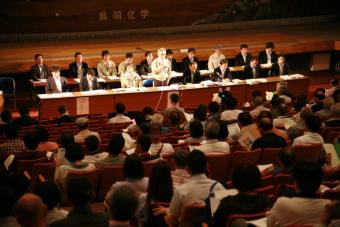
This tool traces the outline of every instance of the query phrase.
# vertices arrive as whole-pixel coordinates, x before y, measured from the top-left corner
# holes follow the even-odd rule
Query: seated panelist
[[[288,64],[288,63],[285,62],[285,57],[283,56],[279,56],[278,58],[278,62],[274,63],[270,71],[270,76],[274,76],[289,75],[290,73],[290,68]]]
[[[261,68],[258,62],[257,58],[253,58],[253,56],[250,60],[250,64],[245,66],[244,69],[243,74],[243,78],[240,79],[252,79],[261,78]]]
[[[100,85],[99,84],[96,76],[95,75],[95,71],[93,69],[89,69],[86,76],[82,77],[79,84],[80,91],[87,91],[96,90],[100,89]]]
[[[191,62],[189,65],[189,70],[188,70],[183,73],[182,82],[183,84],[192,83],[200,83],[201,79],[200,71],[198,70],[197,69],[197,63],[195,62]]]
[[[133,65],[127,65],[124,73],[120,76],[121,82],[121,87],[123,88],[140,87],[142,86],[142,81],[140,76],[135,71]]]
[[[222,59],[220,62],[220,66],[214,69],[214,72],[211,79],[213,80],[211,81],[219,81],[219,82],[223,80],[224,79],[229,79],[231,82],[232,78],[232,77],[230,73],[230,68],[228,66],[228,60],[226,59]]]
[[[47,94],[56,93],[67,92],[68,90],[67,81],[64,77],[60,76],[60,67],[57,65],[53,65],[50,70],[52,75],[53,76],[48,77],[45,87],[45,90]]]

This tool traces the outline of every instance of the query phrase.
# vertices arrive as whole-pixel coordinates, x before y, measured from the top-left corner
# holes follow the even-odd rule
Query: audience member
[[[171,171],[171,175],[173,182],[174,187],[176,188],[187,182],[191,179],[191,177],[187,170],[187,159],[190,152],[188,150],[180,149],[175,151],[172,158],[174,162],[173,161],[174,166],[174,170]]]
[[[47,209],[40,197],[34,194],[30,193],[25,193],[18,201],[16,207],[16,218],[18,223],[23,227],[45,227],[47,226],[46,221],[47,213]]]
[[[49,141],[49,134],[47,130],[43,127],[36,127],[35,132],[39,138],[40,143],[39,144],[37,148],[37,151],[40,152],[47,152],[45,151],[57,152],[59,148],[57,143]]]
[[[80,132],[74,136],[74,140],[76,143],[80,143],[85,142],[85,138],[86,138],[91,135],[93,135],[97,137],[99,141],[101,141],[98,132],[95,132],[88,129],[88,118],[84,117],[79,117],[75,122],[80,130]]]
[[[280,226],[303,225],[320,225],[321,217],[326,205],[330,203],[330,201],[326,199],[319,199],[317,192],[320,186],[323,176],[322,168],[316,162],[298,161],[293,168],[293,175],[295,182],[295,189],[298,194],[298,196],[290,198],[286,197],[281,197],[277,199],[268,217],[268,226]]]
[[[269,202],[263,195],[259,195],[255,190],[260,187],[261,179],[261,174],[259,170],[255,164],[249,164],[245,163],[237,168],[233,173],[232,178],[232,182],[234,186],[237,190],[239,194],[232,196],[227,196],[222,199],[216,211],[213,216],[213,222],[214,226],[226,226],[226,223],[230,215],[235,214],[248,214],[264,212],[265,210],[269,208]]]
[[[132,225],[130,225],[130,221],[134,216],[136,212],[139,205],[138,194],[133,188],[127,185],[122,185],[117,188],[113,193],[109,204],[109,211],[111,218],[109,221],[109,226],[112,227],[132,227]]]
[[[108,215],[101,213],[97,213],[93,212],[90,205],[90,201],[92,196],[92,190],[91,185],[88,179],[84,177],[79,177],[75,178],[71,178],[67,185],[67,198],[70,203],[72,208],[66,218],[57,221],[52,223],[49,227],[59,227],[90,226],[94,226],[107,227],[109,219]]]
[[[319,133],[321,125],[321,119],[318,117],[311,115],[307,115],[305,119],[306,129],[306,130],[303,135],[294,139],[292,147],[299,146],[305,146],[317,144],[322,144],[325,142],[324,141],[322,137]]]
[[[225,104],[226,110],[221,113],[221,120],[226,121],[228,121],[237,120],[238,116],[241,112],[243,112],[242,110],[236,109],[238,103],[236,98],[232,97],[225,99]]]
[[[135,189],[138,192],[147,192],[148,183],[149,179],[148,177],[145,177],[143,163],[141,157],[137,154],[132,154],[127,156],[123,165],[123,172],[125,180],[126,181],[118,181],[113,184],[107,194],[106,193],[104,204],[109,205],[112,195],[116,189],[123,185],[128,185]]]
[[[97,137],[93,135],[86,137],[85,142],[85,156],[83,161],[87,163],[96,163],[96,162],[105,158],[108,156],[107,152],[102,152],[100,147],[100,143]]]
[[[339,79],[335,78],[330,81],[330,85],[332,86],[331,88],[326,90],[325,95],[328,96],[332,96],[336,90],[338,90],[340,88],[339,85]]]
[[[279,114],[279,116],[273,120],[273,126],[276,128],[282,128],[286,129],[290,127],[295,125],[296,124],[294,120],[290,117],[288,116],[289,112],[288,106],[285,104],[280,104],[277,106],[277,110]]]
[[[264,104],[263,98],[259,96],[258,96],[254,98],[252,102],[253,102],[254,108],[254,109],[250,111],[250,113],[252,117],[252,118],[256,119],[260,112],[263,111],[269,111],[271,110],[263,106]]]
[[[125,157],[122,152],[124,151],[124,147],[125,141],[122,135],[123,134],[113,135],[108,145],[108,153],[107,157],[100,160],[98,160],[95,162],[95,166],[98,168],[102,168],[109,164],[123,164],[125,159]]]
[[[13,123],[9,123],[4,127],[6,138],[7,138],[6,141],[0,144],[0,153],[11,152],[20,152],[25,150],[25,148],[24,141],[18,137],[19,128],[17,124]]]
[[[190,137],[186,138],[186,140],[185,141],[190,144],[191,143],[201,143],[204,139],[203,135],[204,133],[203,126],[201,122],[197,120],[195,120],[190,122],[189,131],[190,129]]]
[[[150,134],[152,141],[152,143],[150,147],[148,152],[151,157],[152,155],[152,159],[156,159],[164,156],[165,155],[173,154],[174,150],[171,144],[169,143],[162,143],[161,140],[161,125],[157,124],[152,124],[150,130]]]
[[[56,166],[58,166],[66,164],[70,164],[68,160],[65,158],[66,148],[69,144],[73,144],[74,142],[74,136],[70,133],[62,133],[60,137],[60,144],[61,146],[58,151],[56,158],[55,157]]]
[[[128,117],[124,115],[125,107],[124,103],[118,102],[115,107],[117,115],[114,117],[109,119],[108,123],[111,124],[125,122],[131,121],[132,120]]]
[[[221,117],[220,108],[218,103],[214,101],[210,102],[208,106],[209,114],[207,116],[207,121],[216,121],[220,119]]]
[[[315,112],[315,116],[326,118],[324,117],[331,117],[332,115],[331,107],[334,105],[334,101],[333,97],[330,96],[326,97],[323,101],[323,109],[319,110],[320,111]]]
[[[0,189],[0,226],[7,227],[5,226],[12,227],[18,227],[20,226],[17,222],[14,216],[14,211],[16,200],[15,195],[12,190],[8,187],[1,186]]]
[[[325,121],[324,124],[329,127],[340,127],[340,103],[335,103],[332,107],[331,109],[332,113],[332,115],[333,117]]]
[[[196,149],[200,150],[201,151],[207,155],[210,153],[228,153],[230,152],[229,145],[226,141],[218,141],[218,140],[220,133],[220,126],[218,122],[214,121],[210,121],[205,124],[205,129],[204,129],[207,142],[204,144],[196,147]]]
[[[38,121],[35,119],[29,116],[29,110],[28,106],[24,105],[20,107],[19,110],[20,117],[17,118],[13,121],[21,127],[24,127],[36,125],[38,124]]]
[[[67,123],[71,123],[75,122],[76,118],[70,115],[69,114],[66,106],[65,105],[61,105],[61,107],[60,105],[58,109],[59,115],[59,116],[54,119],[54,122],[57,124]]]

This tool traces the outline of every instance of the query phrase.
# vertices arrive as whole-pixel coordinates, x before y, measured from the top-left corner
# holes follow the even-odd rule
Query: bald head
[[[35,227],[46,226],[46,221],[47,209],[43,202],[42,201],[37,195],[30,193],[26,193],[19,199],[16,208],[16,218],[19,224],[24,227]]]

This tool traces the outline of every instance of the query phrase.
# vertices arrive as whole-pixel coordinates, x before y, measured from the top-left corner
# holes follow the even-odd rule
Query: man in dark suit
[[[67,81],[64,77],[60,76],[60,67],[57,65],[53,65],[55,66],[52,66],[50,71],[51,71],[52,76],[50,76],[47,80],[46,87],[45,85],[45,90],[47,94],[53,93],[57,93],[66,92],[68,91]]]
[[[200,83],[201,79],[201,76],[199,70],[197,70],[197,63],[195,62],[191,62],[189,65],[189,70],[188,70],[183,73],[182,82],[183,84],[192,83]]]
[[[76,52],[74,56],[75,58],[75,62],[71,63],[69,66],[69,76],[73,78],[80,78],[84,76],[86,76],[88,69],[88,64],[84,62],[83,61],[83,57],[81,53],[80,52]]]
[[[258,65],[258,60],[255,58],[251,58],[250,60],[250,64],[245,66],[244,69],[242,79],[251,79],[260,78],[261,76],[261,69],[259,63]]]
[[[232,80],[232,76],[231,76],[229,67],[228,66],[228,60],[226,59],[222,59],[220,62],[220,66],[214,69],[214,72],[211,79],[213,80],[211,81],[222,81],[223,79],[227,79],[227,77],[230,81]]]
[[[43,56],[40,54],[36,54],[34,57],[36,64],[31,67],[31,78],[35,81],[41,80],[42,79],[46,79],[50,76],[50,72],[47,65],[45,64],[43,64]]]
[[[36,125],[38,124],[38,121],[30,116],[29,114],[29,110],[28,106],[24,105],[20,107],[19,110],[20,117],[16,118],[14,121],[14,123],[18,125],[20,127],[24,127]]]
[[[272,64],[277,62],[277,55],[274,50],[275,47],[273,42],[268,42],[266,45],[266,49],[260,52],[259,55],[259,63],[262,64]]]
[[[75,122],[76,118],[72,116],[69,115],[68,111],[66,106],[62,105],[58,108],[58,111],[60,115],[54,119],[54,122],[57,124],[67,123],[71,123]]]
[[[173,57],[173,50],[171,49],[167,49],[166,52],[166,57],[171,63],[171,67],[172,71],[176,71],[176,73],[178,69],[177,68],[177,62]]]
[[[241,44],[240,47],[240,52],[237,56],[236,54],[235,61],[235,66],[244,66],[249,64],[251,58],[251,54],[248,53],[248,45],[246,44]]]
[[[80,91],[85,91],[96,90],[100,89],[100,85],[99,84],[96,76],[95,75],[95,71],[93,69],[89,69],[86,76],[82,77],[79,84]]]
[[[276,76],[285,75],[289,75],[290,73],[290,68],[288,64],[288,63],[285,62],[285,57],[281,55],[281,56],[278,57],[278,62],[277,62],[273,64],[270,72],[270,76]]]
[[[146,75],[150,73],[151,73],[152,69],[151,71],[151,64],[153,60],[153,56],[152,52],[148,51],[146,51],[145,54],[145,60],[143,60],[140,64],[140,75]]]
[[[189,48],[188,50],[187,57],[183,58],[182,61],[182,72],[184,72],[191,69],[189,69],[189,65],[191,62],[195,62],[198,63],[198,59],[199,58],[195,57],[196,50],[193,48]]]

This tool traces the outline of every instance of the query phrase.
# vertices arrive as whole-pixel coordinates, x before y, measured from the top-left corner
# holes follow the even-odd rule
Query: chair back
[[[52,182],[54,181],[54,177],[56,165],[55,164],[55,163],[50,162],[52,163],[34,163],[32,173],[32,178],[34,182],[40,182],[42,177],[47,181]]]
[[[245,162],[255,164],[255,165],[258,164],[260,157],[261,153],[261,149],[256,149],[252,151],[236,151],[232,154],[231,159],[231,163],[229,173],[229,179],[230,179],[232,175],[234,170],[245,163]]]
[[[123,165],[121,164],[117,164],[119,165],[107,165],[102,169],[99,187],[99,197],[100,199],[105,197],[105,196],[113,184],[118,181],[122,181],[126,178],[124,178],[123,169]]]
[[[333,200],[337,201],[340,200],[340,190],[325,190],[327,191],[323,192],[321,197],[326,199]]]
[[[208,167],[208,171],[211,179],[213,179],[220,182],[226,182],[228,177],[228,173],[230,165],[231,158],[231,154],[229,153],[225,153],[216,154],[218,153],[214,154],[209,154],[207,155]]]
[[[186,206],[183,211],[182,217],[181,217],[179,226],[182,227],[193,227],[200,226],[201,220],[202,222],[205,214],[206,208],[204,205],[188,205],[190,206]]]
[[[284,149],[282,148],[266,148],[262,150],[262,152],[259,164],[263,165],[268,164],[272,164],[276,165],[280,163],[279,162],[278,153]]]
[[[97,197],[98,183],[99,185],[100,170],[98,169],[93,169],[95,170],[85,171],[71,171],[67,174],[66,181],[67,183],[70,179],[80,177],[84,177],[88,179],[91,185],[92,191],[92,201],[95,201]]]
[[[323,147],[322,148],[322,144],[316,144],[314,145],[310,145],[306,146],[302,145],[298,145],[294,147],[293,148],[292,152],[295,152],[296,156],[296,160],[304,160],[313,161],[317,162],[319,160],[321,151]]]
[[[1,77],[0,80],[0,91],[1,89],[3,93],[7,95],[11,95],[15,94],[15,80],[13,78],[9,77]]]
[[[266,216],[266,211],[263,212],[251,214],[233,214],[229,216],[226,226],[229,227],[231,227],[232,224],[235,220],[240,219],[250,220],[254,220],[262,218]]]
[[[148,177],[152,174],[151,173],[153,167],[158,160],[159,159],[154,159],[156,160],[152,160],[143,162],[145,176]]]
[[[34,164],[39,163],[46,163],[48,160],[45,158],[36,158],[38,159],[24,160],[20,160],[17,162],[16,171],[18,173],[24,173],[25,170],[30,176],[32,176],[32,172]]]

